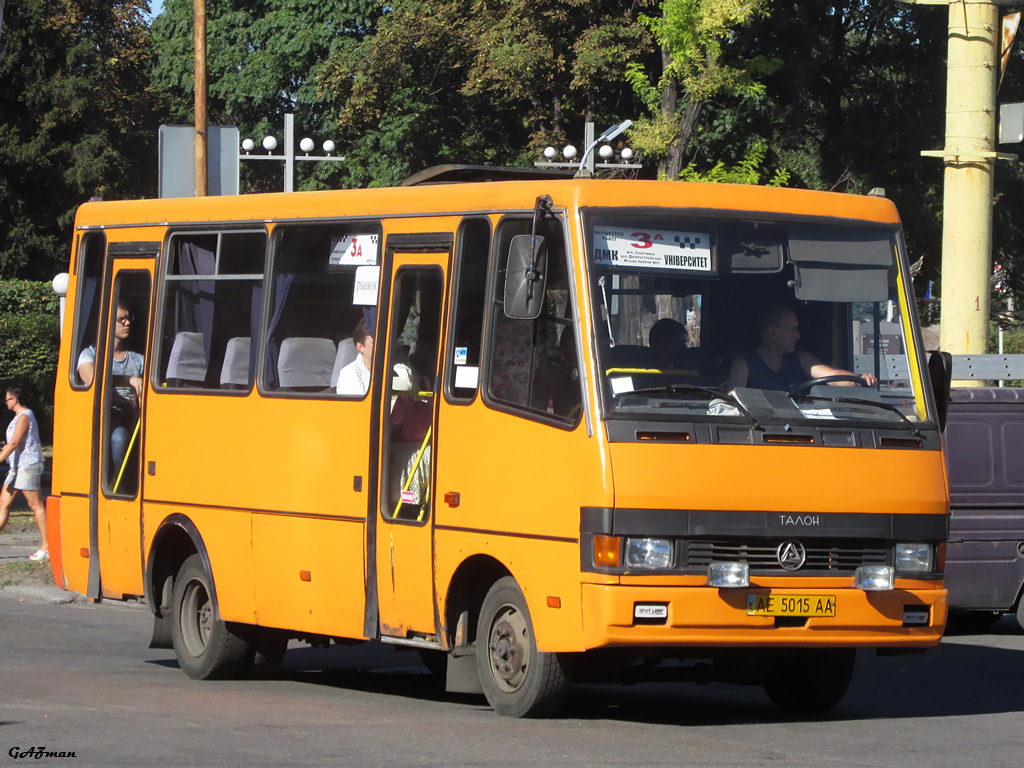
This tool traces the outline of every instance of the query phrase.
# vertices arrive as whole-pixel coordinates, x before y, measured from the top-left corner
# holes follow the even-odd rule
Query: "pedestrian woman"
[[[8,426],[6,434],[6,444],[0,450],[0,462],[7,460],[10,468],[0,493],[0,531],[6,525],[11,506],[19,491],[23,493],[30,508],[34,514],[40,535],[41,543],[39,548],[29,559],[33,561],[41,561],[48,558],[48,547],[46,535],[45,507],[41,498],[41,477],[44,464],[40,444],[38,426],[33,412],[22,404],[23,390],[18,386],[11,386],[6,389],[5,400],[6,407],[16,415]]]

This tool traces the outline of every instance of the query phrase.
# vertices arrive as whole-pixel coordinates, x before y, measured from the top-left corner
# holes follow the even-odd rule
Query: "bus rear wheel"
[[[777,658],[764,685],[764,690],[772,701],[780,708],[791,712],[814,713],[825,712],[838,704],[845,694],[851,681],[856,657],[856,648],[827,648],[823,649],[799,649],[786,652]]]
[[[564,654],[542,652],[537,649],[533,626],[524,595],[513,577],[503,577],[492,586],[482,604],[477,631],[476,658],[481,685],[488,702],[499,715],[511,717],[534,717],[547,715],[556,711],[564,700],[570,681],[570,657]]]
[[[251,656],[251,647],[242,627],[216,619],[213,601],[212,579],[207,572],[199,555],[195,554],[185,560],[175,580],[172,599],[172,643],[181,669],[192,679],[224,679],[238,676]]]

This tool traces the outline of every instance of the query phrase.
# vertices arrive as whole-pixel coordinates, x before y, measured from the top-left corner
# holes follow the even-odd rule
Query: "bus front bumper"
[[[946,589],[898,589],[870,592],[846,588],[770,588],[758,587],[721,589],[709,587],[638,586],[583,584],[582,600],[585,648],[641,646],[772,647],[848,646],[920,648],[934,646],[940,641],[946,620],[948,601]],[[748,614],[748,594],[774,596],[773,608],[785,602],[788,608],[819,605],[834,597],[833,616],[776,616]],[[806,603],[793,598],[808,598]]]

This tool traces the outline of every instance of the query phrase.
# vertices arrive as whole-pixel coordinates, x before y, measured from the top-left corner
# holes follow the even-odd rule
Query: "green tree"
[[[658,157],[658,177],[676,180],[683,168],[684,155],[706,102],[716,96],[733,94],[756,96],[764,94],[764,86],[755,78],[776,68],[778,63],[757,55],[744,62],[728,63],[723,54],[724,44],[733,38],[734,30],[766,12],[768,0],[662,0],[660,17],[642,16],[641,21],[650,28],[662,52],[660,66],[653,77],[649,69],[636,62],[630,64],[626,75],[652,116],[638,122],[633,141],[650,157]]]
[[[592,0],[442,0],[438,2],[398,1],[390,3],[376,34],[331,60],[321,73],[320,89],[338,96],[345,104],[341,126],[352,139],[345,149],[352,162],[353,184],[394,184],[411,173],[433,164],[449,162],[529,165],[540,145],[579,138],[583,121],[612,122],[636,113],[636,99],[622,77],[627,64],[653,52],[651,35],[635,18],[635,10],[652,4],[647,0],[635,3],[599,2]]]
[[[773,0],[771,15],[759,15],[737,31],[724,54],[726,63],[736,66],[755,59],[778,60],[782,66],[759,77],[766,91],[757,97],[723,96],[708,103],[689,155],[701,168],[720,160],[736,163],[755,142],[767,146],[766,166],[787,168],[792,186],[862,194],[880,186],[901,210],[912,262],[924,256],[924,272],[918,281],[922,294],[928,279],[938,279],[941,245],[942,161],[921,157],[920,151],[943,147],[945,88],[946,14],[933,8],[914,8],[897,2],[806,0]]]
[[[34,282],[18,280],[4,280],[0,285],[0,371],[4,372],[0,385],[6,386],[14,382],[27,388],[26,402],[37,414],[42,435],[48,436],[52,427],[52,404],[58,353],[59,331],[59,302],[49,282]],[[9,421],[5,414],[0,423],[5,424]]]
[[[158,101],[148,83],[148,31],[141,14],[148,8],[146,0],[25,0],[5,4],[3,38],[9,48],[0,65],[0,276],[48,279],[65,268],[75,207],[95,195],[111,198],[150,196],[156,193],[155,154]]]
[[[767,181],[763,183],[762,164],[766,155],[766,146],[758,141],[738,163],[730,167],[720,160],[708,171],[702,172],[697,169],[696,163],[691,163],[679,173],[679,179],[685,181],[744,184],[755,185],[764,183],[768,186],[785,186],[791,177],[786,169],[777,169]]]
[[[243,135],[257,140],[268,133],[281,137],[284,113],[296,114],[296,130],[313,137],[336,139],[341,103],[330,93],[317,91],[315,83],[324,61],[345,51],[374,29],[382,6],[372,0],[207,0],[208,123],[238,126]],[[171,118],[181,125],[194,123],[194,8],[192,0],[167,0],[162,13],[151,23],[155,58],[153,84],[171,97]],[[277,163],[242,163],[243,189],[250,191],[280,191],[281,170]],[[314,189],[334,185],[344,172],[334,163],[300,163],[296,189]]]

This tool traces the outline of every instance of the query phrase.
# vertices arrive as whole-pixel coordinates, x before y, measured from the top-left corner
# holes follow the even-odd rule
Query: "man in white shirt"
[[[358,354],[355,359],[339,371],[336,389],[337,393],[342,395],[359,396],[365,395],[368,390],[371,378],[371,370],[373,351],[373,338],[370,334],[365,319],[360,319],[353,331],[352,337]]]

